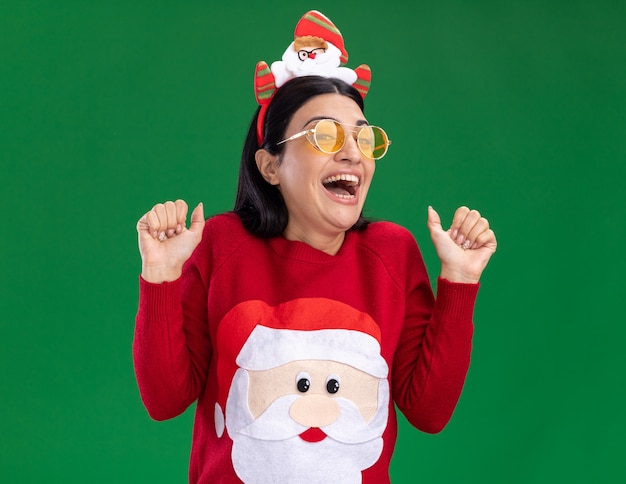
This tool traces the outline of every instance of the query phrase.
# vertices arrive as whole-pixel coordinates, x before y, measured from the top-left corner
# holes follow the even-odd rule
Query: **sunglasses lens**
[[[329,153],[337,153],[342,147],[345,140],[345,132],[342,126],[336,122],[331,120],[320,120],[317,124],[314,130],[314,141],[316,145],[322,152]]]
[[[374,126],[366,126],[359,131],[358,140],[359,147],[365,156],[374,159],[379,159],[383,157],[387,150],[389,142],[385,131],[378,127]]]
[[[308,132],[307,137],[311,143],[324,153],[333,154],[341,150],[345,142],[346,132],[343,126],[336,121],[324,119],[317,122],[314,128]],[[388,146],[390,142],[384,130],[375,126],[365,126],[358,130],[357,141],[359,148],[363,155],[371,159],[380,159],[386,154]]]

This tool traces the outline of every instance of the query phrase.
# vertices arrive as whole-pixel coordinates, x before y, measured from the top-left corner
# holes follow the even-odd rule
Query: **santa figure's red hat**
[[[296,26],[294,34],[294,38],[305,36],[313,36],[318,37],[326,41],[331,43],[341,51],[341,65],[345,65],[348,60],[348,54],[345,48],[342,34],[333,23],[330,19],[318,11],[313,10],[306,13],[300,20]]]
[[[369,315],[341,302],[323,298],[300,298],[274,306],[258,300],[243,302],[233,308],[220,322],[215,347],[218,360],[217,366],[219,390],[218,402],[216,402],[216,428],[220,437],[223,430],[226,401],[235,372],[240,368],[251,370],[267,370],[296,360],[329,360],[349,365],[380,379],[388,377],[388,367],[381,353],[380,328]]]

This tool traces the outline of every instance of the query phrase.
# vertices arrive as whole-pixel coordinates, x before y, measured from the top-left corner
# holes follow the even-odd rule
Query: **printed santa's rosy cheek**
[[[333,396],[344,398],[351,401],[359,410],[365,422],[370,422],[376,413],[378,406],[378,391],[380,379],[348,365],[336,364],[342,366],[341,372],[336,372],[342,376],[335,382],[332,374],[327,380],[326,384],[328,393],[338,385],[336,394]]]
[[[248,370],[249,381],[248,402],[249,410],[255,419],[259,417],[274,401],[283,396],[296,393],[294,382],[294,374],[293,363],[289,363],[272,369],[257,371]],[[300,384],[303,389],[307,386],[306,378],[304,378]]]

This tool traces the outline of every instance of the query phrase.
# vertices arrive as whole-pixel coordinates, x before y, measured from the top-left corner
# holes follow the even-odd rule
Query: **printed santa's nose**
[[[339,418],[340,414],[340,407],[334,399],[323,395],[308,395],[298,398],[291,406],[289,412],[292,419],[303,426],[310,427],[323,427],[331,424]]]
[[[316,54],[312,52],[308,54],[308,58],[311,59],[315,59],[316,55]]]

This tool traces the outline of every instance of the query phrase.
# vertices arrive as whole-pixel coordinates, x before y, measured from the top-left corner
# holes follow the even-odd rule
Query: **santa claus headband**
[[[307,75],[317,75],[330,78],[338,78],[354,86],[364,99],[369,89],[371,80],[371,71],[368,65],[362,64],[353,70],[345,66],[348,56],[341,33],[328,17],[317,11],[313,10],[304,14],[296,26],[294,34],[294,40],[288,47],[283,55],[282,60],[273,62],[271,67],[264,61],[257,62],[254,83],[256,100],[261,107],[257,121],[257,138],[259,146],[263,145],[265,117],[271,101],[277,89],[290,79]]]

